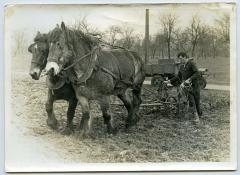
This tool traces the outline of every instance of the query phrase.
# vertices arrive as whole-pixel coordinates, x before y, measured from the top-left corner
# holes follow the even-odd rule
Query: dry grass
[[[126,110],[120,106],[112,106],[112,112],[114,120],[114,124],[118,129],[117,135],[108,135],[99,110],[98,105],[94,104],[92,108],[93,120],[93,138],[81,139],[77,133],[70,136],[62,136],[59,131],[54,131],[48,128],[46,124],[46,120],[47,116],[44,107],[47,90],[43,82],[34,81],[27,77],[16,76],[13,80],[13,90],[14,108],[20,107],[25,109],[23,113],[17,114],[25,124],[24,125],[27,129],[26,136],[31,135],[50,143],[54,149],[64,161],[69,162],[164,162],[211,161],[217,162],[229,160],[230,127],[229,118],[229,92],[209,91],[210,90],[202,91],[202,99],[204,111],[204,115],[201,119],[201,123],[197,126],[192,122],[191,117],[176,117],[170,113],[164,116],[160,111],[148,114],[146,109],[140,110],[141,118],[137,126],[132,127],[129,131],[125,131],[125,124]],[[66,118],[66,103],[63,102],[55,104],[55,112],[61,127],[65,126]],[[74,121],[77,126],[79,122],[81,114],[80,107],[78,107]],[[152,99],[154,97],[145,92],[145,95]],[[19,101],[20,95],[25,100]]]

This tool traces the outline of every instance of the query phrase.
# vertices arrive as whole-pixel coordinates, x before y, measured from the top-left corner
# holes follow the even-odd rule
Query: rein
[[[97,48],[98,50],[98,47],[93,48],[89,53],[88,53],[84,55],[76,60],[70,65],[64,68],[63,67],[63,71],[65,71],[73,67],[79,62],[88,56],[92,55]]]
[[[33,60],[32,58],[31,63],[37,64],[37,65],[42,67],[44,63],[47,59],[47,57],[45,58],[41,61],[37,60],[39,61],[36,60]],[[30,47],[32,48],[33,47],[38,43],[33,43]],[[45,51],[44,53],[44,57],[46,55]],[[37,48],[33,48],[36,50],[37,50]],[[36,52],[36,51],[35,50],[35,52]],[[32,52],[32,54],[33,54],[33,53]]]
[[[99,47],[100,46],[95,46],[90,52],[84,55],[83,56],[76,60],[70,65],[64,68],[63,67],[63,71],[65,71],[73,67],[79,62],[88,56],[92,55],[96,49],[97,50]],[[114,48],[119,48],[127,50],[126,49],[126,48],[118,46],[112,45],[109,43],[102,40],[99,41],[102,43],[108,45]],[[108,71],[107,72],[108,74]]]
[[[99,46],[95,46],[91,51],[81,57],[76,59],[72,64],[62,69],[64,71],[66,71],[73,67],[78,63],[85,58],[89,56],[92,56],[97,49],[99,49]],[[112,72],[106,68],[98,66],[97,67],[98,69],[110,75],[116,80],[118,80],[118,81],[128,85],[133,86],[133,83],[129,81],[125,80],[119,79],[117,75],[116,75]],[[101,42],[115,48],[119,48],[127,50],[125,48],[118,46],[114,46],[106,42],[100,41]]]

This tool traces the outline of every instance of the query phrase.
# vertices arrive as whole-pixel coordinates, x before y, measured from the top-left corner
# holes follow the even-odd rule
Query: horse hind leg
[[[53,110],[53,106],[54,100],[55,102],[54,96],[52,92],[52,90],[48,89],[48,95],[47,102],[45,104],[45,108],[48,116],[47,121],[47,125],[53,129],[56,130],[58,127],[58,122],[56,118],[55,119],[55,115]]]
[[[143,72],[138,72],[135,77],[134,79],[134,83],[132,91],[133,100],[132,104],[133,102],[133,114],[136,121],[140,120],[139,119],[139,114],[138,114],[140,106],[142,102],[141,95],[141,91],[142,87],[145,77],[145,76]]]
[[[120,99],[124,104],[124,105],[126,108],[128,112],[128,114],[126,122],[126,128],[130,128],[132,126],[136,123],[136,120],[134,120],[133,115],[134,117],[133,113],[134,115],[133,104],[133,100],[132,93],[130,89],[128,89],[123,93],[118,95],[118,96]]]
[[[110,110],[109,97],[103,97],[97,101],[99,101],[99,102],[103,117],[104,121],[104,125],[105,123],[107,127],[107,132],[110,134],[114,134],[116,133],[116,129],[112,126],[111,117]]]
[[[73,121],[72,123],[75,113],[75,112],[77,105],[78,102],[76,98],[71,98],[69,101],[69,103],[67,113],[67,123],[63,131],[62,130],[62,134],[66,135],[70,135],[73,131],[74,130],[73,125]]]
[[[141,89],[139,90],[134,89],[132,90],[133,96],[133,114],[136,121],[136,123],[139,119],[139,114],[138,114],[140,106],[142,102],[141,95]]]
[[[135,76],[133,83],[133,93],[136,97],[140,103],[139,106],[142,102],[141,97],[141,91],[143,84],[143,83],[145,79],[145,73],[141,70],[139,70],[137,74]]]

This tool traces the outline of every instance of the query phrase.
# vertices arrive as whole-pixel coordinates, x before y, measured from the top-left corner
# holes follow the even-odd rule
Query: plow
[[[142,94],[143,102],[140,106],[140,110],[146,110],[152,112],[161,112],[167,114],[171,113],[172,114],[176,115],[185,114],[188,104],[188,102],[186,98],[185,98],[181,96],[179,87],[176,87],[170,84],[166,84],[162,82],[159,87],[151,87],[153,86],[147,87],[143,87],[142,90]],[[123,103],[117,102],[116,101],[110,104],[116,106],[124,106]],[[153,97],[155,98],[149,98],[149,96]]]

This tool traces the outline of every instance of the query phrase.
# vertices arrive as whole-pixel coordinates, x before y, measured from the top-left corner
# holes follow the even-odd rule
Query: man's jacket
[[[190,79],[190,83],[191,82],[193,87],[198,87],[199,85],[198,81],[200,76],[200,74],[196,65],[193,61],[194,60],[190,60],[185,64],[180,66],[179,71],[177,75],[171,79],[170,80],[171,84],[176,85],[178,85],[185,81],[185,80]]]

